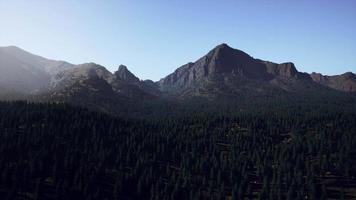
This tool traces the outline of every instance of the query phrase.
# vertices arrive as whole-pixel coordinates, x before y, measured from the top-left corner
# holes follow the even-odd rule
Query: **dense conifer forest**
[[[141,117],[136,113],[126,118],[106,114],[64,104],[15,102],[1,102],[0,107],[0,198],[8,200],[15,199],[54,199],[58,200],[75,199],[238,199],[356,199],[356,114],[354,106],[349,106],[333,103],[318,106],[312,104],[264,106],[260,105],[247,110],[243,106],[239,108],[219,108],[207,105],[184,110],[177,107],[161,106],[159,111],[155,109],[158,105],[147,106]],[[169,114],[173,109],[175,114]]]

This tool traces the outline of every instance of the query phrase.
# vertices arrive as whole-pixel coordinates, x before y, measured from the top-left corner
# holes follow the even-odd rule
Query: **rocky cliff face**
[[[173,73],[164,78],[159,81],[160,88],[164,91],[168,91],[181,88],[186,88],[192,85],[210,81],[210,80],[219,79],[223,80],[226,77],[234,76],[237,77],[242,77],[259,80],[268,79],[269,76],[266,70],[266,66],[245,53],[241,51],[233,49],[224,43],[216,47],[207,54],[193,63],[189,63],[180,67]]]
[[[131,72],[130,72],[126,66],[122,65],[120,65],[118,69],[114,74],[114,78],[112,83],[111,84],[115,92],[119,93],[127,97],[139,99],[152,98],[159,96],[159,91],[154,82],[150,81],[142,81]]]
[[[287,78],[297,78],[299,73],[293,63],[290,62],[278,64],[276,63],[265,61],[261,61],[266,67],[267,72],[272,75],[275,76]]]
[[[128,83],[136,84],[140,82],[140,79],[135,76],[134,74],[129,71],[125,65],[120,65],[118,69],[114,74],[115,78],[119,80],[124,81]]]
[[[193,63],[189,63],[179,68],[173,73],[162,79],[158,83],[163,92],[180,96],[195,95],[200,96],[204,93],[225,93],[238,92],[242,90],[248,90],[255,91],[260,93],[267,88],[277,88],[283,90],[293,90],[297,81],[301,80],[311,80],[307,74],[298,72],[294,64],[289,62],[280,64],[256,59],[245,53],[239,50],[232,48],[225,44],[221,44],[216,47],[207,54]]]
[[[309,76],[313,79],[312,80],[319,84],[338,90],[344,91],[347,92],[356,92],[356,76],[354,73],[350,72],[345,73],[341,75],[327,76],[325,76],[319,73],[314,73],[314,72]]]

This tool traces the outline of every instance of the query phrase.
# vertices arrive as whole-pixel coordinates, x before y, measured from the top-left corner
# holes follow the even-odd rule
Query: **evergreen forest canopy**
[[[31,103],[19,101],[0,103],[0,196],[4,199],[174,199],[350,199],[356,198],[356,109],[354,96],[335,96],[329,100],[323,98],[323,94],[315,94],[316,97],[284,98],[259,101],[251,99],[238,100],[234,103],[221,102],[208,102],[198,99],[193,99],[184,103],[162,102],[149,102],[138,105],[127,105],[115,116],[61,103]]]

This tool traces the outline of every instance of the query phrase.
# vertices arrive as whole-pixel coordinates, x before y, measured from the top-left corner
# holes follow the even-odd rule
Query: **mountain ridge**
[[[0,47],[0,70],[4,71],[9,70],[8,74],[0,76],[0,83],[4,91],[17,91],[21,93],[50,94],[54,97],[65,92],[71,93],[69,89],[75,85],[75,92],[81,87],[86,91],[109,90],[102,84],[94,85],[96,79],[102,79],[110,86],[113,94],[126,98],[137,99],[147,99],[161,97],[187,98],[196,96],[212,98],[220,96],[237,96],[249,93],[259,95],[269,93],[274,90],[279,90],[283,92],[300,92],[307,88],[322,88],[348,92],[356,92],[356,74],[349,72],[340,75],[328,76],[317,73],[311,73],[299,72],[292,62],[276,63],[255,58],[240,50],[230,47],[226,43],[222,43],[194,62],[190,62],[178,68],[170,74],[156,82],[149,80],[142,81],[136,76],[124,65],[120,65],[116,71],[112,73],[103,66],[93,63],[87,63],[76,65],[63,61],[52,60],[32,54],[15,46],[5,47]],[[87,90],[85,83],[89,83],[94,90]]]
[[[237,96],[242,90],[256,92],[257,95],[262,94],[261,90],[272,90],[275,88],[290,92],[299,92],[304,89],[297,85],[307,84],[307,87],[319,88],[319,85],[338,90],[348,92],[352,92],[356,91],[353,86],[343,87],[338,87],[331,85],[321,84],[313,79],[308,73],[303,72],[299,72],[293,63],[287,62],[278,64],[273,62],[256,59],[241,50],[233,49],[224,43],[217,46],[211,50],[205,55],[194,62],[190,62],[180,67],[172,73],[158,81],[162,91],[168,93],[172,93],[176,96],[184,98],[188,96],[205,96],[212,97],[221,95],[221,86],[227,91],[222,95],[227,96],[234,92]],[[351,78],[348,85],[355,85],[356,79]]]

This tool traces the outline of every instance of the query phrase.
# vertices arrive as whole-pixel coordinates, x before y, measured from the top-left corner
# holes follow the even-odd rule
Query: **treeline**
[[[308,106],[296,106],[284,109],[290,105],[280,105],[278,109],[271,107],[262,107],[246,110],[241,107],[227,111],[202,106],[201,112],[182,111],[184,114],[174,116],[167,114],[171,108],[162,105],[160,112],[151,119],[123,119],[65,104],[40,104],[21,102],[2,102],[0,106],[0,193],[1,199],[174,199],[326,199],[330,198],[339,199],[356,198],[354,191],[356,171],[356,112],[348,111],[342,106],[323,106],[312,108]]]

